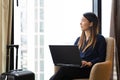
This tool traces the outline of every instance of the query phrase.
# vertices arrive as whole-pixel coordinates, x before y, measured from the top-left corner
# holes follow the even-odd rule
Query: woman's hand
[[[83,67],[87,66],[87,61],[82,61],[82,67]]]
[[[82,67],[86,67],[84,66],[91,67],[92,65],[92,63],[91,62],[83,61],[82,62]]]
[[[87,62],[87,66],[90,67],[92,66],[92,63],[91,62]]]

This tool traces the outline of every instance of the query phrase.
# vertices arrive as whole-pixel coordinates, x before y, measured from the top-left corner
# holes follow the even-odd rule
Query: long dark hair
[[[90,22],[93,22],[93,25],[90,29],[90,33],[91,31],[90,36],[90,37],[86,46],[84,48],[84,42],[86,39],[85,33],[83,30],[80,38],[80,39],[78,43],[79,48],[82,49],[82,53],[83,52],[88,48],[91,46],[93,46],[94,47],[96,43],[96,36],[98,33],[98,20],[97,16],[93,13],[91,12],[87,12],[89,13],[85,13],[82,15],[86,18],[88,18],[86,19]]]

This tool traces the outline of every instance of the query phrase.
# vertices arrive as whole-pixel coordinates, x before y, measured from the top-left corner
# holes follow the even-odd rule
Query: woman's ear
[[[90,22],[90,26],[92,27],[93,26],[93,22]]]

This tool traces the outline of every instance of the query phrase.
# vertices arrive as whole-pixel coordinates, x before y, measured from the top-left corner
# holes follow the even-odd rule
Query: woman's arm
[[[92,60],[91,59],[92,64],[94,64],[98,62],[102,62],[105,61],[106,55],[106,42],[104,37],[102,36],[101,35],[98,39],[98,42],[95,44],[99,47],[97,47],[98,49],[97,48],[98,51],[97,52],[99,53],[95,54],[99,56],[97,57]]]

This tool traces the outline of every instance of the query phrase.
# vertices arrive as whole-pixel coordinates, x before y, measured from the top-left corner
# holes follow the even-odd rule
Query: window
[[[53,44],[74,44],[74,42],[79,35],[80,37],[80,21],[83,13],[86,12],[91,12],[92,10],[92,0],[19,0],[19,7],[15,6],[14,9],[15,10],[14,15],[15,20],[14,23],[14,30],[15,30],[14,34],[15,40],[15,44],[19,44],[20,45],[19,52],[19,68],[24,68],[32,71],[35,72],[35,76],[36,80],[47,80],[53,75],[54,67],[53,69],[53,64],[50,53],[48,45]],[[16,5],[16,1],[14,1],[15,3]]]
[[[111,10],[112,0],[102,0],[102,33],[105,37],[109,37],[110,31],[110,26],[111,14]],[[106,6],[106,4],[107,4],[107,5]],[[106,10],[107,10],[107,11],[106,12]]]

